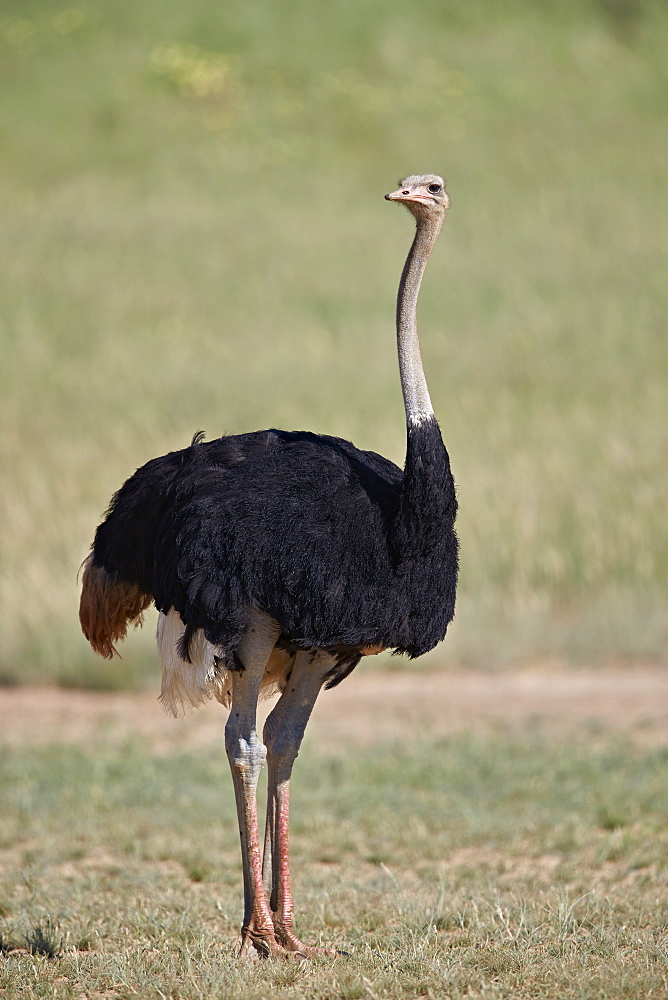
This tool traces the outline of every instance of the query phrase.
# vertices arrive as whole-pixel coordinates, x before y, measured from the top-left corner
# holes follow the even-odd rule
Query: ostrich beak
[[[404,188],[385,195],[385,200],[392,201],[397,201],[403,203],[408,203],[412,202],[429,206],[434,204],[434,199],[428,196],[418,188]]]

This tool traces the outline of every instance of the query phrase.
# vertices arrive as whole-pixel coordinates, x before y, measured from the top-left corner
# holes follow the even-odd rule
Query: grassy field
[[[458,616],[444,654],[453,662],[495,665],[547,657],[573,662],[664,657],[667,631],[666,337],[668,216],[662,210],[668,142],[665,4],[577,0],[554,7],[522,1],[429,4],[330,2],[317,14],[302,0],[221,5],[205,0],[102,4],[101,0],[3,0],[0,9],[0,134],[4,148],[0,177],[0,309],[3,491],[0,496],[0,676],[6,681],[46,679],[106,686],[138,682],[152,638],[134,639],[121,666],[98,666],[78,633],[76,572],[111,493],[141,462],[187,442],[200,426],[211,436],[275,425],[341,434],[402,461],[403,421],[393,337],[394,290],[410,236],[410,219],[381,199],[403,171],[440,169],[447,174],[454,207],[425,283],[420,319],[428,375],[458,481],[461,505],[462,582]]]
[[[144,460],[187,443],[200,426],[211,436],[275,425],[343,435],[402,462],[404,429],[393,334],[394,295],[411,230],[407,214],[381,200],[402,173],[432,169],[446,174],[454,206],[424,282],[420,320],[427,375],[459,484],[462,581],[456,622],[430,666],[451,665],[442,685],[480,665],[479,688],[503,682],[509,663],[598,664],[601,699],[610,696],[605,662],[664,662],[668,645],[668,445],[665,165],[668,160],[668,12],[661,0],[468,0],[308,4],[303,0],[222,4],[207,0],[0,0],[0,415],[0,683],[46,681],[94,687],[157,686],[151,628],[127,641],[123,662],[97,663],[78,630],[76,572],[111,493]],[[469,727],[474,697],[447,707],[450,692],[420,671],[350,678],[351,693],[384,676],[431,679],[427,698],[446,724],[429,728],[407,692],[339,713],[358,721],[354,734],[327,741],[316,724],[295,772],[293,850],[299,931],[307,941],[337,944],[351,956],[333,963],[238,963],[233,948],[242,905],[238,839],[222,739],[178,747],[149,741],[145,702],[120,741],[96,714],[91,736],[75,741],[76,716],[54,733],[35,720],[33,736],[11,744],[0,724],[0,997],[337,1000],[662,998],[668,994],[665,744],[656,731],[585,720],[593,689],[577,687],[584,673],[563,673],[559,698],[540,673],[537,689],[572,725],[543,725],[514,688],[505,714]],[[87,711],[84,692],[56,692]],[[574,685],[578,710],[562,695]]]
[[[668,982],[666,747],[660,729],[643,719],[642,705],[635,721],[610,709],[609,694],[616,691],[621,675],[590,672],[589,721],[554,717],[554,699],[567,675],[544,674],[531,713],[504,723],[504,704],[518,704],[513,684],[499,684],[495,721],[481,714],[482,701],[472,701],[465,729],[453,723],[443,736],[424,719],[416,731],[397,723],[392,740],[382,735],[376,706],[385,685],[369,678],[357,709],[367,720],[338,742],[327,714],[314,722],[294,775],[292,852],[299,931],[305,940],[341,946],[351,957],[310,963],[240,962],[233,956],[242,898],[237,830],[229,775],[222,746],[222,726],[206,746],[170,748],[148,739],[149,710],[137,705],[135,739],[118,743],[99,722],[93,737],[83,735],[39,694],[32,699],[32,729],[0,755],[0,997],[145,998],[252,1000],[413,1000],[417,997],[482,1000],[631,1000],[666,997]],[[42,719],[60,727],[51,745],[38,747]],[[100,720],[100,696],[89,696],[89,709]],[[649,674],[645,712],[653,706]],[[122,718],[127,719],[130,696],[124,696]]]

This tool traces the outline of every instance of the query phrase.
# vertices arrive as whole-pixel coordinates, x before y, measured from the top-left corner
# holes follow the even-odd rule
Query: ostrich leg
[[[256,731],[256,712],[259,690],[266,666],[280,630],[276,622],[260,612],[255,612],[251,625],[239,645],[238,654],[245,669],[233,673],[231,710],[225,729],[225,742],[234,785],[241,843],[244,889],[244,914],[241,932],[241,954],[250,942],[262,955],[285,955],[285,950],[276,942],[272,917],[264,892],[258,831],[256,791],[259,775],[266,757],[266,748],[259,740]]]
[[[268,783],[267,818],[263,864],[265,890],[269,894],[276,939],[287,951],[307,956],[324,956],[333,957],[339,954],[335,949],[316,948],[303,945],[293,932],[293,904],[290,885],[289,852],[289,785],[293,764],[299,750],[306,726],[327,672],[333,664],[332,656],[318,650],[313,653],[297,652],[293,669],[283,694],[266,720],[263,735],[267,748]]]

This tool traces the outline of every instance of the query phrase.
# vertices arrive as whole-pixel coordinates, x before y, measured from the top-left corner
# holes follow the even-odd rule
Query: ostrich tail
[[[197,708],[213,696],[228,708],[231,701],[231,678],[225,666],[225,650],[208,642],[202,629],[196,629],[191,632],[186,651],[182,649],[186,628],[178,612],[172,607],[166,615],[161,611],[158,618],[156,639],[162,667],[162,687],[159,699],[166,713],[174,717],[185,714],[189,708]]]
[[[124,581],[109,573],[94,561],[94,554],[92,553],[85,559],[79,613],[82,631],[96,653],[108,660],[118,654],[114,644],[125,638],[129,623],[139,626],[143,623],[143,612],[151,605],[152,597],[139,589],[136,585]]]

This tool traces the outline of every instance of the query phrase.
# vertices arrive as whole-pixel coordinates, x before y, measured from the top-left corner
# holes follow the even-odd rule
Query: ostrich
[[[408,430],[404,470],[382,456],[332,436],[272,429],[205,441],[200,431],[187,448],[154,459],[135,472],[115,494],[84,565],[80,613],[81,628],[97,654],[110,659],[130,623],[141,624],[143,613],[152,602],[159,611],[157,641],[162,667],[161,702],[172,715],[214,697],[230,709],[224,742],[232,773],[240,831],[244,890],[240,953],[253,948],[263,956],[337,955],[337,950],[308,947],[294,933],[288,854],[289,782],[304,731],[321,688],[335,687],[355,668],[362,656],[388,649],[416,658],[441,642],[453,617],[458,567],[458,545],[454,529],[457,504],[450,463],[432,407],[422,365],[416,326],[416,305],[423,273],[450,203],[441,177],[432,174],[407,176],[386,200],[405,204],[416,220],[416,231],[399,284],[396,318],[399,368]],[[256,789],[265,758],[268,766],[268,800],[263,853],[259,841]],[[255,725],[258,697],[281,691],[259,740]]]

